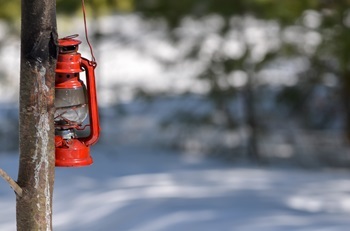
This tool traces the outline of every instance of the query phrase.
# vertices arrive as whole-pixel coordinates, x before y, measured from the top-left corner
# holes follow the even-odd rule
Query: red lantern
[[[62,167],[77,167],[91,165],[93,161],[90,155],[90,146],[96,143],[99,137],[100,130],[95,79],[95,71],[96,63],[83,58],[78,51],[78,47],[81,42],[72,36],[59,39],[59,52],[57,61],[55,81],[55,135],[55,154],[56,158],[55,165]],[[87,136],[78,135],[89,126],[91,130]],[[84,70],[86,77],[86,87],[79,75]],[[84,120],[89,116],[89,124],[83,125]]]

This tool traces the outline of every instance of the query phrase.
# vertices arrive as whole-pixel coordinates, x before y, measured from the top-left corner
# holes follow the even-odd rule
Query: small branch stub
[[[0,168],[0,176],[6,181],[7,181],[10,186],[15,192],[18,196],[22,197],[22,193],[23,191],[21,187],[7,174],[4,170]]]

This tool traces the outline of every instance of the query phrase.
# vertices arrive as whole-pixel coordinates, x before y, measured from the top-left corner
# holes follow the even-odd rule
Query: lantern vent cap
[[[77,46],[82,43],[80,40],[74,38],[78,37],[78,34],[74,34],[76,35],[72,35],[59,39],[58,42],[58,46],[60,47],[64,47]]]

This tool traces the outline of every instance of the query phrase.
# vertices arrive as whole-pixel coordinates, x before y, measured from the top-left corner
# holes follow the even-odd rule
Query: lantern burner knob
[[[62,139],[71,139],[76,137],[76,135],[73,129],[60,129],[62,130],[56,129],[55,131],[55,135],[58,136],[62,137]]]

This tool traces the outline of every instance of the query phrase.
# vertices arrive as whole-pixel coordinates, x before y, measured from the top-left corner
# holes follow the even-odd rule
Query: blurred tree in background
[[[152,0],[154,1],[135,1],[136,10],[147,17],[165,19],[169,26],[170,33],[175,42],[180,39],[177,32],[187,19],[207,21],[207,23],[198,24],[198,31],[202,27],[208,27],[208,33],[198,36],[193,44],[192,50],[188,52],[188,57],[195,59],[205,59],[205,66],[198,75],[199,79],[206,81],[210,86],[207,96],[215,105],[212,118],[219,113],[222,117],[223,125],[234,130],[242,121],[235,117],[235,112],[232,103],[239,93],[244,100],[245,116],[244,120],[249,136],[247,145],[249,157],[254,160],[261,160],[258,138],[263,134],[264,120],[275,120],[275,116],[261,110],[262,99],[264,90],[269,83],[261,83],[261,76],[272,74],[268,69],[279,69],[278,65],[286,64],[299,61],[303,63],[301,69],[294,74],[299,77],[294,81],[287,82],[284,86],[272,89],[276,96],[272,100],[280,103],[301,122],[300,126],[311,129],[331,129],[335,121],[339,119],[338,113],[339,109],[336,105],[342,105],[344,116],[345,132],[348,142],[350,138],[350,114],[349,35],[349,1],[305,0],[291,1],[265,0],[218,1],[212,0],[171,1]],[[228,50],[238,43],[242,51],[229,54]],[[236,83],[240,74],[245,83],[239,86]],[[285,125],[291,122],[285,120]]]
[[[209,32],[198,37],[188,54],[194,59],[205,59],[205,65],[198,77],[208,83],[210,87],[207,95],[216,106],[211,118],[215,120],[216,115],[220,114],[223,120],[223,125],[234,130],[239,123],[244,123],[248,132],[247,148],[248,154],[252,160],[261,160],[258,141],[262,118],[256,107],[259,102],[259,91],[262,87],[258,75],[272,63],[284,56],[299,56],[298,51],[290,44],[285,43],[281,38],[284,28],[294,23],[306,9],[318,7],[318,1],[288,1],[264,0],[220,1],[201,1],[197,0],[169,2],[169,1],[153,1],[136,1],[136,8],[147,17],[154,17],[165,18],[168,23],[170,31],[174,31],[189,17],[195,20],[203,20],[208,22],[197,26],[210,27]],[[239,93],[244,101],[245,121],[238,121],[231,105]],[[233,46],[239,46],[240,52],[234,51],[230,52]],[[174,41],[178,40],[177,34],[173,33]],[[243,84],[234,84],[242,78]],[[212,17],[212,21],[207,17]]]

